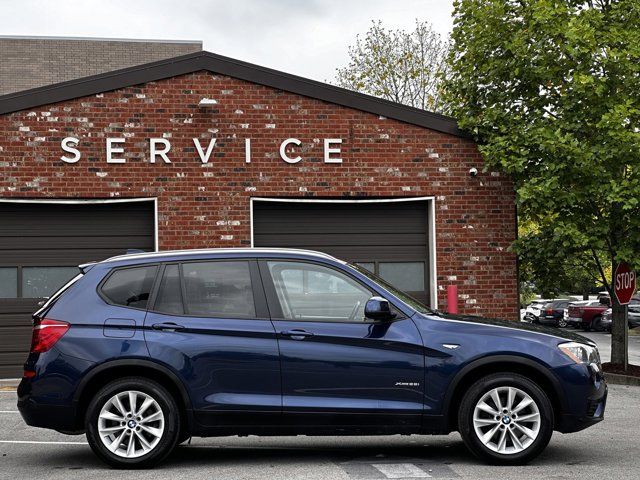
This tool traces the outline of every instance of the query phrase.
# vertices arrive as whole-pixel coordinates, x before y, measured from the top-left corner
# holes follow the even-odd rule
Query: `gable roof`
[[[466,138],[468,136],[459,130],[456,120],[447,116],[415,108],[320,82],[204,51],[77,79],[60,83],[12,93],[0,96],[0,115],[36,107],[173,77],[203,70],[239,79],[347,107],[383,116],[448,134]]]

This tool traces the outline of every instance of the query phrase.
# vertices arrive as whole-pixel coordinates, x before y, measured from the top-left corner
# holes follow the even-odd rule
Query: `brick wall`
[[[436,202],[437,268],[440,305],[445,305],[445,285],[457,282],[462,299],[461,312],[517,319],[516,265],[514,255],[506,250],[515,236],[514,195],[510,180],[495,173],[481,173],[474,179],[467,173],[472,166],[482,170],[482,160],[472,141],[247,82],[200,72],[20,112],[0,116],[0,197],[69,197],[99,198],[158,197],[160,248],[229,247],[250,245],[249,197],[374,197],[435,196]],[[172,141],[171,164],[149,163],[149,137],[164,137]],[[107,164],[105,160],[105,137],[125,137],[126,164]],[[73,165],[61,162],[60,140],[68,135],[81,138],[82,159]],[[281,141],[292,136],[304,142],[297,151],[304,160],[291,166],[280,159],[278,149]],[[323,138],[342,138],[342,164],[323,164]],[[218,138],[210,163],[202,165],[191,138],[199,137],[205,149],[210,137]],[[197,108],[198,101],[204,96],[215,98],[220,102],[214,109]],[[244,138],[252,138],[252,163],[245,163]]]
[[[173,57],[202,50],[202,42],[140,41],[87,39],[6,37],[0,37],[0,95],[65,81]]]

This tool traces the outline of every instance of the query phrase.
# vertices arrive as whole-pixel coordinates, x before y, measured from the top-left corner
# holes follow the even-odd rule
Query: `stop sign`
[[[635,272],[631,270],[629,264],[622,262],[616,268],[614,279],[614,292],[616,297],[621,305],[625,305],[629,303],[636,289],[636,277]]]

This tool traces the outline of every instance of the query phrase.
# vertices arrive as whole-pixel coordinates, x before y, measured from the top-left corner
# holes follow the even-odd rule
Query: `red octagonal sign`
[[[616,268],[614,279],[614,292],[616,297],[621,305],[625,305],[629,303],[636,289],[636,277],[635,272],[631,270],[629,264],[622,262]]]

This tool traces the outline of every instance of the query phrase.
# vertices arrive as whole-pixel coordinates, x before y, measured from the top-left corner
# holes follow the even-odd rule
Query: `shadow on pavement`
[[[448,466],[464,466],[483,465],[466,448],[460,440],[432,445],[425,441],[416,440],[414,445],[387,445],[380,443],[360,446],[328,445],[305,445],[301,446],[289,445],[276,446],[262,445],[213,445],[199,444],[178,446],[159,468],[161,470],[172,470],[178,468],[182,471],[206,467],[277,466],[313,463],[330,461],[336,464],[409,462]],[[38,457],[38,464],[55,470],[92,470],[109,468],[98,460],[88,447],[69,449],[41,453]],[[580,448],[550,445],[541,456],[532,463],[529,467],[550,466],[583,465],[593,462],[593,457]],[[506,466],[505,473],[510,469]]]

